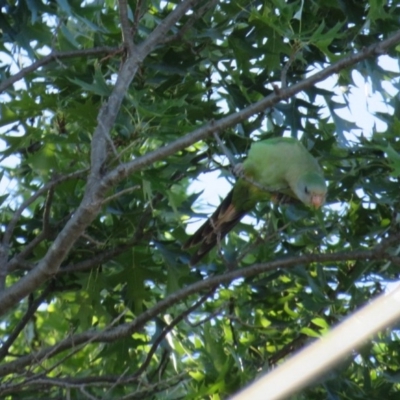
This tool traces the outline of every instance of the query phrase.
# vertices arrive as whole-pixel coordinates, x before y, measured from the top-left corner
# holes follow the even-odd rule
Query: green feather
[[[290,138],[275,138],[256,142],[252,145],[247,158],[241,166],[241,175],[231,191],[214,213],[184,245],[183,248],[188,248],[194,246],[201,245],[191,259],[191,265],[195,264],[219,242],[239,221],[239,220],[259,202],[269,200],[275,194],[285,195],[301,201],[306,205],[317,208],[323,204],[327,190],[322,171],[316,160],[297,139]]]

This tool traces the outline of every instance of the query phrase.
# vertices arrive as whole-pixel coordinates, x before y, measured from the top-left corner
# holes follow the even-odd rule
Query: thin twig
[[[137,0],[135,9],[133,26],[132,33],[132,37],[136,37],[135,36],[139,29],[139,23],[141,19],[144,14],[144,12],[142,9],[142,0]]]
[[[106,246],[106,242],[101,242],[93,238],[88,234],[87,233],[83,233],[81,236],[88,241],[88,242],[93,244],[98,247],[104,247]]]
[[[214,130],[213,135],[221,150],[228,159],[232,169],[236,166],[237,163],[236,163],[235,159],[232,154],[225,145],[220,138],[217,132],[215,131]]]
[[[260,234],[257,234],[256,240],[252,242],[243,249],[243,250],[239,255],[237,259],[237,262],[241,261],[246,255],[254,249],[258,247],[261,243],[265,243],[271,240],[275,237],[280,233],[286,230],[286,228],[290,226],[292,222],[289,222],[285,224],[280,228],[263,238]]]
[[[8,225],[3,237],[2,244],[4,246],[8,246],[11,237],[15,228],[16,224],[22,213],[26,208],[30,205],[39,197],[50,189],[59,184],[67,180],[78,178],[84,175],[89,169],[84,169],[56,178],[55,178],[46,184],[40,189],[35,192],[31,197],[24,201],[21,205],[15,212],[11,220]]]
[[[132,35],[132,30],[128,17],[128,8],[127,1],[125,0],[118,0],[119,6],[121,26],[123,41],[130,55],[131,54],[135,51],[135,48]]]
[[[293,339],[293,340],[278,351],[273,354],[268,360],[268,365],[271,366],[275,365],[280,360],[288,355],[292,353],[304,345],[304,344],[309,338],[308,336],[304,334],[300,334],[297,338]]]
[[[123,381],[125,376],[126,376],[129,371],[129,368],[131,367],[127,367],[123,373],[119,375],[118,376],[114,383],[113,383],[104,395],[103,398],[108,398],[109,395],[111,391]]]
[[[87,392],[84,386],[81,386],[79,389],[81,393],[89,399],[92,400],[100,400],[100,399],[94,396]]]
[[[218,315],[227,307],[228,303],[229,302],[224,302],[223,304],[216,309],[206,317],[194,323],[190,322],[188,318],[186,318],[186,323],[187,323],[192,327],[194,328],[204,324],[214,318]]]
[[[63,18],[60,18],[57,23],[56,27],[54,28],[53,35],[51,43],[51,47],[53,50],[56,46],[57,35],[60,29],[63,22]]]
[[[87,169],[81,170],[56,178],[55,178],[46,184],[40,189],[36,191],[33,195],[23,202],[19,208],[14,212],[13,216],[8,224],[3,236],[2,242],[0,244],[0,287],[4,280],[6,275],[9,270],[8,259],[10,241],[17,223],[23,212],[29,206],[38,198],[48,191],[52,189],[57,185],[67,180],[78,178],[84,175],[87,171]],[[43,228],[45,229],[49,216],[49,205],[52,199],[53,194],[50,194],[47,200],[48,201],[47,206],[45,204],[44,219],[44,223]],[[47,228],[46,231],[42,231],[41,235],[33,240],[35,246],[39,242],[44,239],[48,232]],[[30,249],[34,248],[32,244],[26,246]]]
[[[185,371],[161,382],[158,382],[150,386],[146,385],[146,389],[132,393],[120,398],[120,400],[142,399],[149,398],[156,393],[165,390],[170,387],[178,385],[183,379],[183,377],[188,376],[189,372]],[[165,385],[166,382],[171,382],[172,380],[173,384],[168,386]]]
[[[10,261],[7,266],[7,271],[10,272],[16,264],[22,262],[28,254],[32,252],[36,247],[41,242],[49,237],[51,233],[50,226],[50,216],[51,204],[53,199],[54,191],[54,185],[49,190],[48,194],[45,201],[44,207],[42,227],[42,231],[36,236],[35,236],[33,240],[27,244],[21,252],[13,257]]]
[[[28,262],[24,259],[34,250],[38,243],[45,239],[49,239],[55,236],[60,226],[63,226],[68,219],[72,216],[70,212],[54,225],[52,230],[47,230],[44,236],[43,231],[22,249],[21,252],[13,256],[10,260],[7,265],[7,272],[9,273],[21,267],[25,270],[30,270],[34,268],[34,264]]]
[[[296,47],[292,53],[291,54],[289,59],[284,66],[281,72],[281,88],[286,88],[287,86],[287,78],[286,80],[287,73],[290,67],[293,63],[298,53],[302,48],[302,46],[298,43],[296,43]]]
[[[36,387],[37,390],[43,389],[50,387],[58,387],[68,389],[76,389],[80,390],[80,388],[90,385],[93,387],[106,387],[113,384],[119,378],[116,376],[112,377],[112,382],[102,377],[96,376],[85,380],[86,384],[79,383],[81,380],[53,378],[38,378],[29,382],[19,382],[13,385],[9,384],[3,385],[0,386],[0,394],[5,395],[20,392],[24,385]],[[120,397],[120,399],[134,399],[132,398],[142,399],[146,398],[149,394],[164,390],[181,382],[183,377],[188,376],[188,370],[164,380],[151,385],[146,385],[145,389],[141,391],[136,391],[133,393],[126,395],[126,397]],[[124,380],[121,380],[118,385],[125,385],[128,383]],[[170,382],[174,382],[171,385]]]
[[[188,30],[191,29],[195,22],[203,16],[207,12],[215,6],[218,2],[218,0],[212,0],[207,2],[201,7],[197,11],[193,9],[193,13],[186,23],[182,27],[177,33],[167,37],[163,40],[163,44],[170,43],[174,41],[181,40]]]
[[[148,352],[145,360],[141,366],[131,377],[131,379],[137,379],[146,369],[150,363],[151,360],[159,345],[164,339],[171,330],[180,322],[192,312],[207,300],[214,292],[216,288],[214,287],[204,295],[196,302],[175,318],[164,328],[158,337],[154,340],[153,344]]]
[[[3,359],[8,353],[9,348],[10,348],[26,325],[33,316],[37,310],[40,305],[44,302],[50,292],[53,290],[54,286],[52,282],[50,283],[37,299],[32,302],[29,306],[27,311],[14,328],[11,334],[8,335],[7,338],[2,345],[0,349],[0,359]]]
[[[29,381],[38,377],[44,376],[52,371],[60,365],[62,365],[66,360],[70,358],[77,353],[83,348],[92,342],[96,338],[94,337],[86,343],[82,343],[72,347],[74,348],[67,354],[56,362],[56,363],[51,366],[47,368],[42,365],[44,361],[48,360],[53,354],[51,353],[47,354],[44,358],[34,358],[34,365],[33,362],[30,366],[32,369],[38,365],[42,366],[43,372],[36,375],[28,376],[32,374],[27,370],[28,377],[25,382]],[[106,329],[113,327],[129,310],[125,309],[108,325]]]
[[[49,225],[50,215],[51,205],[53,200],[54,194],[54,186],[51,186],[49,190],[44,206],[43,220],[42,231],[47,234],[49,230],[50,224]]]
[[[120,197],[126,194],[130,193],[139,189],[141,189],[141,185],[136,185],[129,188],[124,189],[115,194],[104,199],[101,204],[103,205]]]
[[[89,260],[86,260],[79,263],[65,266],[61,268],[57,273],[60,274],[75,272],[80,272],[88,270],[95,266],[114,258],[118,255],[133,247],[138,242],[143,239],[144,235],[143,231],[146,225],[151,217],[152,209],[150,203],[143,212],[141,217],[136,227],[135,231],[132,238],[127,242],[121,245],[110,250],[107,250],[102,253],[98,254],[94,257]],[[162,195],[157,195],[153,200],[153,204],[161,200]]]
[[[157,26],[149,35],[146,41],[143,45],[146,47],[150,46],[152,47],[162,43],[170,30],[177,22],[181,20],[186,13],[194,8],[201,0],[186,0],[184,1],[178,2],[175,8],[163,21],[159,22]]]
[[[44,57],[28,66],[22,69],[17,73],[9,78],[3,81],[0,85],[0,94],[14,83],[22,79],[28,74],[35,71],[41,67],[48,64],[53,61],[60,59],[73,58],[85,56],[93,56],[102,54],[106,53],[111,54],[115,54],[119,53],[123,51],[123,47],[116,48],[112,47],[108,47],[104,46],[90,49],[79,50],[60,52],[53,52]]]
[[[244,322],[242,319],[234,315],[231,314],[226,316],[227,319],[237,322],[241,325],[247,328],[252,329],[262,330],[269,329],[269,327],[265,327],[261,325],[255,325]]]

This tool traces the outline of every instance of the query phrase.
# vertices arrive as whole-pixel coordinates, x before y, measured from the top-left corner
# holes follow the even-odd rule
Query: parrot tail
[[[247,212],[246,210],[239,210],[232,204],[233,188],[213,214],[189,239],[181,248],[186,249],[199,245],[201,245],[196,252],[191,258],[190,263],[192,266],[198,263],[203,256],[204,256],[225,237],[228,232],[234,227]]]

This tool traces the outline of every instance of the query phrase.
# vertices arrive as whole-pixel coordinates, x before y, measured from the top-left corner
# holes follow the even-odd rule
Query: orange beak
[[[324,204],[325,200],[325,196],[323,195],[312,195],[311,200],[311,205],[315,208],[319,208]]]

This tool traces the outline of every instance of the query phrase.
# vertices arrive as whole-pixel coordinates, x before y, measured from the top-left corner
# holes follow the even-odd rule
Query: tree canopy
[[[5,190],[1,200],[0,287],[1,338],[0,346],[0,396],[7,399],[218,399],[227,398],[327,331],[399,279],[399,181],[400,169],[399,74],[380,61],[400,58],[400,2],[372,0],[336,1],[279,0],[85,1],[1,1],[0,83],[1,183]],[[233,164],[244,160],[252,141],[286,135],[298,138],[319,162],[329,185],[326,205],[318,212],[299,204],[263,202],[196,266],[189,266],[191,251],[181,248],[189,236],[188,224],[209,217],[197,204],[207,202],[201,192],[193,192],[190,185],[200,177],[218,171],[221,179],[234,183]],[[356,399],[399,399],[400,341],[398,328],[391,327],[348,356],[340,365],[296,395],[295,399],[347,398]],[[372,92],[378,94],[387,107],[373,113],[383,129],[373,125],[367,133],[341,111],[356,108],[355,77],[361,75]]]

